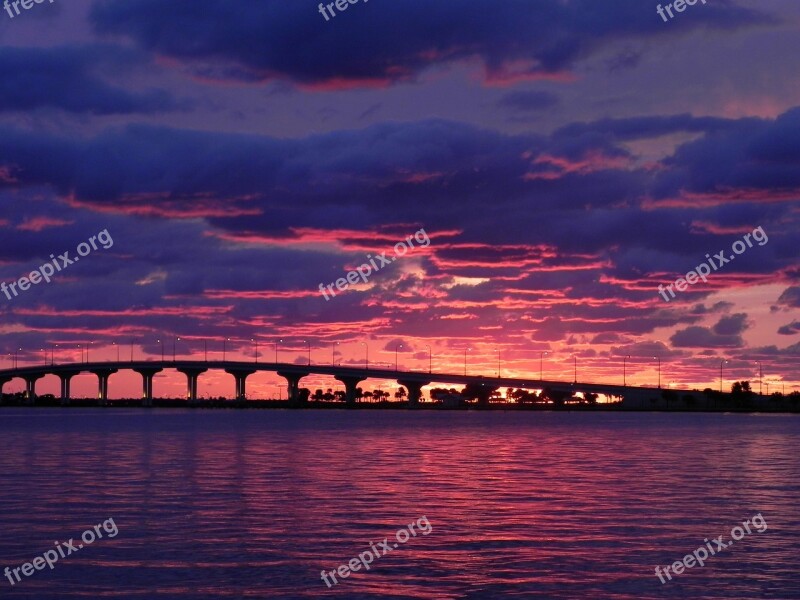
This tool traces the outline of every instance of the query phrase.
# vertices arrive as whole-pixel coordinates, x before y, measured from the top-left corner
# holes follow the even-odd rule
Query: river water
[[[95,541],[30,575],[0,579],[0,597],[46,600],[51,598],[176,599],[224,598],[473,599],[511,598],[618,599],[669,598],[800,598],[800,417],[732,414],[327,410],[193,410],[4,408],[0,410],[0,569],[17,568],[72,538],[76,548],[84,531],[110,520]],[[655,573],[721,535],[731,542],[731,529],[750,519],[750,531],[730,546],[662,584]],[[321,576],[361,555],[372,563],[327,586]]]

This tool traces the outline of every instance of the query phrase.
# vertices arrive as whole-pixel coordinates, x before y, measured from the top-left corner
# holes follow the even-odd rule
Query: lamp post
[[[91,341],[87,343],[86,350],[86,364],[89,364],[89,354],[90,346],[95,342]]]
[[[498,348],[498,378],[501,378],[501,352]]]
[[[283,339],[279,339],[274,343],[275,351],[275,364],[278,364],[278,349],[279,343],[283,343]]]
[[[208,340],[204,339],[204,360],[207,364],[208,361],[207,352],[207,341]]]
[[[230,341],[230,338],[223,338],[223,362],[227,361],[226,360],[226,345],[227,341]]]
[[[335,346],[339,344],[338,340],[337,342],[332,342],[332,366],[335,366]]]
[[[762,384],[763,372],[762,365],[761,361],[754,361],[756,362],[754,363],[759,365],[759,396],[763,395]]]
[[[395,349],[395,359],[396,357],[395,366],[395,371],[398,371],[398,350],[404,346],[402,344],[398,344]]]
[[[364,345],[366,353],[365,360],[365,369],[368,370],[369,368],[369,347],[367,343],[365,342],[360,342],[360,345]]]
[[[307,344],[307,353],[308,351],[307,363],[310,367],[311,363],[311,346],[310,341],[306,340],[303,342]]]
[[[577,383],[577,359],[576,355],[573,355],[574,365],[574,383]]]
[[[51,365],[52,367],[55,363],[54,362],[54,349],[60,346],[57,344],[51,344]]]
[[[133,352],[134,340],[131,340],[130,343],[130,362],[133,363]]]
[[[769,383],[768,381],[766,382],[765,383],[767,390],[767,396],[769,396]]]
[[[164,343],[161,339],[157,339],[157,343],[159,343],[161,344],[162,364],[164,361]]]
[[[112,346],[116,346],[117,354],[117,361],[119,364],[120,360],[120,351],[119,346],[116,342],[112,342]]]
[[[543,381],[543,356],[549,352],[545,351],[542,351],[544,352],[540,352],[540,382]]]
[[[177,362],[176,361],[176,341],[180,341],[180,337],[174,336],[173,337],[173,363]]]
[[[255,346],[255,363],[258,363],[258,343],[257,339],[253,338],[251,338],[250,342],[254,342]],[[276,362],[277,364],[277,359]]]
[[[626,360],[631,357],[629,356],[631,355],[625,355],[623,359],[623,387],[627,387],[626,380]]]
[[[720,361],[720,393],[722,393],[723,389],[723,365],[729,361],[723,359],[723,360]]]
[[[432,353],[431,346],[429,345],[424,346],[428,349],[429,353],[429,373],[432,373]]]
[[[467,352],[472,350],[470,349],[472,348],[465,348],[464,355],[464,376],[467,376]]]
[[[43,365],[46,366],[47,366],[47,354],[45,349],[43,348],[39,350],[43,353]]]
[[[652,357],[658,361],[658,387],[660,390],[661,386],[661,364],[660,357]]]

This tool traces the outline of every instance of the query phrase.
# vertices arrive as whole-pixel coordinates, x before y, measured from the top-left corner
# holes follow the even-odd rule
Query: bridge
[[[491,393],[500,388],[545,389],[575,393],[586,392],[620,397],[633,391],[661,393],[659,389],[594,383],[567,382],[510,377],[490,377],[414,371],[401,371],[382,368],[312,365],[300,365],[292,363],[262,363],[231,361],[205,361],[179,360],[175,361],[118,361],[40,365],[0,370],[0,398],[4,386],[15,378],[24,379],[26,386],[25,396],[28,404],[34,404],[36,397],[36,381],[48,375],[56,375],[60,380],[60,395],[62,406],[70,403],[70,383],[72,378],[81,373],[92,373],[98,378],[98,397],[100,405],[108,405],[109,377],[121,370],[131,370],[142,376],[142,406],[153,406],[153,377],[167,368],[186,375],[187,381],[187,400],[190,405],[198,403],[198,376],[210,370],[222,370],[234,377],[236,401],[246,402],[246,379],[256,372],[274,372],[287,381],[289,402],[296,403],[300,401],[300,381],[310,374],[331,376],[344,385],[346,404],[356,403],[358,384],[368,379],[393,380],[407,389],[409,405],[416,405],[420,400],[422,387],[435,383],[471,386],[478,390],[478,401],[486,404]]]

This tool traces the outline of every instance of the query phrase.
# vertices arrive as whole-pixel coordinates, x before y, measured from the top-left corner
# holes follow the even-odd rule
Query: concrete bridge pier
[[[278,371],[277,374],[287,380],[288,396],[288,400],[291,405],[298,405],[300,402],[299,383],[302,378],[308,375],[308,373],[287,373]]]
[[[406,388],[408,395],[408,400],[409,406],[417,406],[421,397],[421,388],[431,383],[429,382],[410,381],[404,380],[398,380],[397,383]]]
[[[117,369],[95,369],[90,372],[98,377],[98,402],[99,406],[108,406],[108,382],[110,375],[117,372]]]
[[[162,371],[162,368],[151,367],[147,368],[132,369],[143,377],[143,384],[142,407],[153,407],[153,379],[154,375]]]
[[[60,391],[61,399],[60,397],[61,406],[68,406],[70,403],[70,390],[71,380],[77,373],[62,373],[58,375],[60,379]]]
[[[183,373],[187,378],[187,399],[190,406],[197,404],[197,399],[198,379],[199,375],[207,371],[207,368],[178,368],[177,371]]]
[[[246,401],[246,378],[255,372],[255,370],[239,369],[226,369],[226,372],[234,376],[236,385],[236,402],[243,406]]]
[[[339,381],[345,385],[346,397],[346,403],[349,407],[355,405],[356,401],[356,396],[358,384],[366,379],[366,377],[361,377],[335,376],[335,379]]]
[[[35,388],[36,381],[44,376],[44,374],[35,374],[33,375],[25,375],[24,377],[26,384],[26,404],[33,405],[36,397]]]
[[[11,382],[12,378],[3,377],[1,378],[0,379],[0,404],[4,403],[3,402],[3,389],[6,383]]]

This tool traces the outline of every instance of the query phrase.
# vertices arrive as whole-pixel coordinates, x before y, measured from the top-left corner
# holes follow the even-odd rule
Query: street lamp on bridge
[[[429,345],[424,346],[428,349],[429,353],[429,373],[432,373],[432,355],[431,346]]]
[[[464,376],[467,376],[467,352],[473,350],[470,348],[465,348],[464,355]]]
[[[311,363],[311,346],[310,341],[306,340],[305,339],[303,343],[307,343],[307,348],[308,354],[307,363],[310,367]]]
[[[543,381],[543,356],[549,352],[547,351],[540,351],[540,381]]]
[[[177,336],[173,336],[173,363],[177,362],[176,361],[176,342],[181,340],[181,338]]]
[[[332,342],[332,366],[335,366],[335,347],[341,343],[337,341],[336,342]]]
[[[763,395],[762,390],[763,369],[761,361],[754,361],[756,362],[754,363],[759,365],[759,396]]]
[[[164,360],[164,343],[161,339],[157,339],[157,343],[160,343],[161,345],[161,353],[162,357],[161,361],[163,364]]]
[[[250,342],[254,342],[255,346],[255,363],[258,363],[258,340],[254,338],[251,338]]]
[[[658,387],[660,390],[661,386],[661,362],[660,357],[656,357],[654,356],[653,358],[658,361]]]
[[[722,393],[723,389],[723,365],[727,363],[729,361],[724,359],[720,361],[720,393]]]
[[[369,347],[367,343],[365,342],[360,342],[360,345],[364,345],[366,353],[365,360],[365,369],[368,370],[369,368]]]
[[[398,350],[404,346],[401,344],[400,344],[396,346],[395,351],[395,359],[396,357],[395,366],[395,371],[398,371]]]
[[[623,358],[623,387],[626,387],[626,360],[632,356],[626,354]]]
[[[227,361],[226,360],[226,343],[231,340],[229,339],[231,338],[223,338],[223,362]]]

